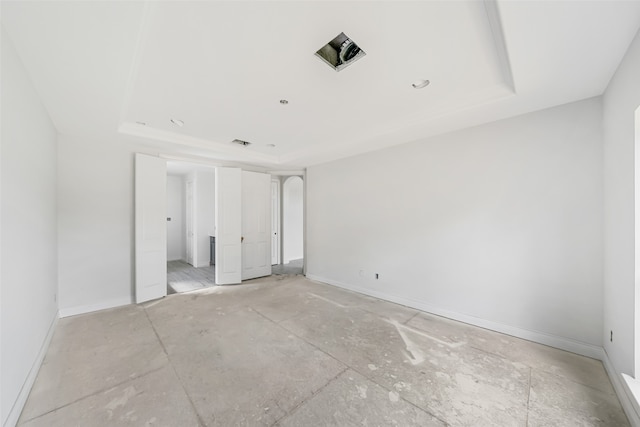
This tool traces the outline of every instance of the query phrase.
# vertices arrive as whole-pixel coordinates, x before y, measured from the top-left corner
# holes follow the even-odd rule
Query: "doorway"
[[[160,298],[170,293],[190,291],[216,285],[237,284],[244,280],[271,275],[271,255],[270,232],[271,224],[270,175],[260,172],[253,172],[231,167],[165,160],[161,157],[135,153],[135,249],[136,253],[135,272],[135,296],[138,303]]]
[[[282,188],[282,234],[281,238],[282,246],[282,264],[274,267],[274,274],[303,274],[304,264],[304,183],[302,177],[298,176],[290,176],[285,179]]]
[[[187,292],[215,286],[215,268],[210,244],[214,234],[215,188],[215,168],[184,162],[168,161],[167,166],[167,288],[167,294]]]

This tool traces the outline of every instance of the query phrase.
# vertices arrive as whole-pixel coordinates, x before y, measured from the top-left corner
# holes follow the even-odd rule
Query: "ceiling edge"
[[[501,17],[498,5],[496,0],[484,0],[484,4],[487,16],[492,33],[504,82],[509,86],[515,94],[516,89],[511,66],[505,40]]]
[[[118,132],[126,135],[164,142],[182,146],[207,150],[212,153],[224,154],[240,161],[250,161],[271,164],[279,164],[279,158],[276,156],[250,151],[250,148],[216,142],[176,133],[166,131],[128,122],[119,125]]]

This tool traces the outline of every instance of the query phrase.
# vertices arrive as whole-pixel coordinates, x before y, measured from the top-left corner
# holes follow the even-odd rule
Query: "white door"
[[[188,264],[195,266],[194,259],[194,250],[193,246],[194,240],[194,220],[193,216],[194,208],[194,196],[193,181],[186,181],[186,204],[185,208],[186,212],[186,260]]]
[[[166,160],[155,157],[136,153],[135,162],[135,292],[136,304],[166,296],[167,292],[166,265],[167,261],[166,242]]]
[[[241,283],[242,278],[241,238],[242,200],[241,195],[242,173],[240,168],[216,168],[215,179],[215,263],[216,284],[220,285]]]
[[[280,182],[277,180],[272,180],[271,183],[271,264],[274,265],[279,264],[279,260],[280,246],[279,242],[280,238],[280,230],[279,232],[280,224],[280,207],[279,186]]]
[[[242,280],[271,275],[271,178],[269,174],[242,171]]]

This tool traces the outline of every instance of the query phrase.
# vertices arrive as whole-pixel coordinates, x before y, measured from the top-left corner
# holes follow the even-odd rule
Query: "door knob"
[[[245,237],[241,237],[241,244],[243,242],[244,238]]]

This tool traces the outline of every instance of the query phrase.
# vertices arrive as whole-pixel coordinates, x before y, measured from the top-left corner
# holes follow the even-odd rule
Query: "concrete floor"
[[[303,275],[303,259],[298,259],[296,260],[292,260],[286,264],[272,265],[272,274],[283,275]]]
[[[209,288],[187,294],[178,294],[139,306],[134,305],[60,320],[48,352],[19,422],[23,426],[242,426],[360,426],[364,425],[435,426],[624,426],[628,424],[601,362],[445,319],[294,276],[272,276],[240,285]]]

